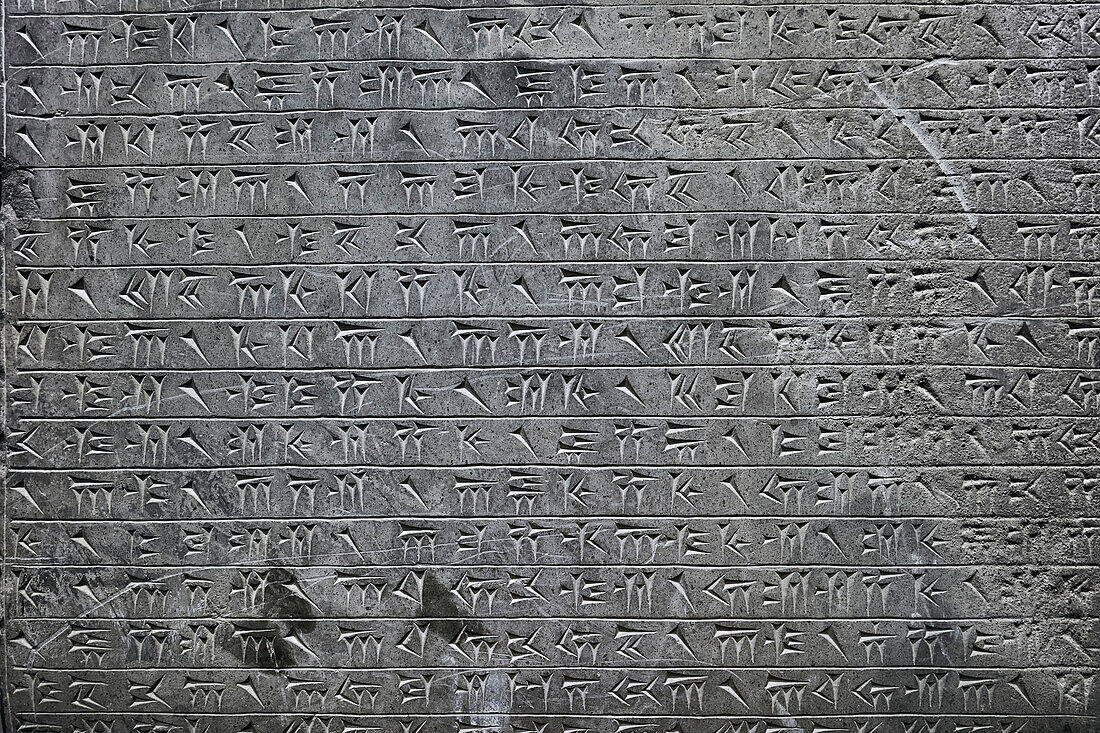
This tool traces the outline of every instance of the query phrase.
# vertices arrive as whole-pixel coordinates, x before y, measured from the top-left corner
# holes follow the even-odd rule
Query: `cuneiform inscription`
[[[13,0],[4,9],[5,155],[22,174],[4,236],[4,730],[37,733],[1091,733],[1097,718],[1100,449],[1100,8],[1086,3],[498,3],[231,2],[198,6],[173,0]]]

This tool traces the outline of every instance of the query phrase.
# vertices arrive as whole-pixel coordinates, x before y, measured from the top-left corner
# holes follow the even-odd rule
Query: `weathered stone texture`
[[[4,343],[6,472],[3,496],[3,730],[21,733],[787,733],[1092,733],[1097,724],[1100,401],[1100,6],[1070,3],[494,3],[231,0],[10,0],[4,4]]]

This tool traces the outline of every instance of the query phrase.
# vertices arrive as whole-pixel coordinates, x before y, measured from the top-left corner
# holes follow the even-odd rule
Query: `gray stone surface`
[[[3,494],[3,730],[24,733],[794,733],[1090,733],[1097,723],[1100,400],[1100,214],[1100,5],[978,2],[723,4],[396,3],[366,8],[341,0],[9,0],[4,3],[5,490]]]

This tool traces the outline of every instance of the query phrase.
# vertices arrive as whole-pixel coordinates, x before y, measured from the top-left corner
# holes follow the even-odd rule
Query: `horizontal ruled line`
[[[902,719],[959,718],[998,720],[1005,719],[1031,720],[1040,718],[1049,720],[1066,719],[1093,721],[1096,717],[1091,714],[1072,714],[1052,711],[1044,713],[1015,714],[1005,712],[987,713],[954,712],[946,713],[930,712],[908,713],[892,712],[767,716],[748,714],[739,716],[749,720],[777,720],[784,723],[792,719],[802,719],[814,722],[831,719],[875,719],[898,718]],[[511,718],[532,719],[611,720],[615,721],[660,719],[665,720],[707,720],[730,721],[730,713],[720,714],[685,713],[671,714],[648,713],[643,716],[633,716],[622,714],[530,712],[517,714],[501,712]],[[322,717],[360,719],[428,719],[477,718],[490,713],[454,712],[413,713],[406,711],[399,713],[330,713]],[[266,711],[241,713],[189,711],[185,713],[158,712],[155,717],[217,718],[296,717],[318,717],[317,712],[270,712]],[[148,716],[149,712],[126,710],[80,711],[33,711],[15,710],[19,716],[53,716],[57,715],[89,717],[98,716]]]
[[[1077,314],[1070,312],[1063,314],[1034,314],[1026,312],[993,315],[957,314],[950,313],[917,315],[891,314],[786,314],[762,315],[731,313],[684,315],[678,314],[622,314],[614,315],[581,312],[572,314],[534,315],[480,314],[448,314],[385,316],[356,316],[337,314],[319,314],[311,316],[262,315],[256,316],[232,315],[160,317],[133,315],[115,319],[78,317],[58,318],[30,318],[14,315],[9,321],[16,324],[75,323],[168,323],[175,322],[192,323],[215,322],[235,323],[244,322],[280,323],[297,322],[341,322],[358,323],[381,322],[482,321],[515,321],[519,322],[562,321],[651,322],[655,320],[668,321],[711,322],[720,321],[735,324],[742,321],[762,322],[783,321],[818,321],[855,322],[867,320],[878,322],[921,323],[932,321],[985,322],[995,321],[1004,322],[1045,320],[1060,322],[1100,322],[1100,316]]]
[[[317,261],[257,262],[207,262],[203,261],[90,264],[15,264],[10,268],[16,271],[34,271],[47,270],[70,271],[87,270],[91,271],[182,267],[191,270],[210,268],[260,269],[294,267],[305,269],[359,267],[367,268],[400,267],[489,267],[587,265],[632,266],[658,266],[662,265],[703,267],[710,266],[752,266],[758,268],[769,265],[782,266],[801,264],[841,265],[849,263],[897,264],[910,266],[934,259],[941,265],[962,264],[1011,264],[1034,263],[1050,265],[1097,264],[1097,259],[1061,258],[943,258],[863,258],[840,257],[836,258],[752,259],[575,259],[571,258],[555,260],[424,260],[349,262]]]
[[[1018,522],[1026,520],[1045,525],[1065,523],[1079,525],[1092,521],[1100,522],[1100,513],[1092,517],[1074,516],[998,515],[964,514],[960,515],[899,514],[881,515],[799,514],[793,511],[787,514],[691,514],[657,515],[652,514],[594,515],[578,513],[558,515],[546,514],[484,515],[464,513],[456,516],[420,514],[380,515],[359,515],[351,514],[298,516],[294,515],[230,517],[214,517],[198,515],[173,518],[158,517],[128,518],[102,517],[77,518],[27,517],[9,516],[8,521],[14,524],[175,524],[184,523],[283,522],[312,521],[335,522],[384,522],[407,521],[465,522],[488,521],[628,521],[632,523],[712,520],[816,521],[966,521],[978,519],[992,521]]]
[[[202,466],[192,464],[181,466],[151,466],[147,465],[94,467],[82,466],[50,466],[38,467],[7,465],[7,472],[30,473],[132,472],[181,471],[264,471],[284,469],[313,470],[356,468],[399,471],[422,470],[464,471],[482,469],[517,468],[541,468],[573,471],[580,470],[636,469],[651,470],[722,470],[727,471],[776,469],[799,470],[853,470],[884,471],[881,462],[862,464],[770,464],[766,463],[726,464],[659,463],[601,464],[542,463],[538,462],[510,463],[427,464],[421,462],[402,464],[376,464],[358,461],[353,463],[301,464],[279,463]],[[1093,464],[1044,463],[1002,464],[977,463],[961,464],[918,464],[893,462],[890,469],[951,470],[982,469],[999,470],[1019,470],[1060,469],[1077,472],[1092,471],[1100,476],[1100,467]]]
[[[954,219],[963,220],[969,217],[1048,217],[1061,222],[1066,216],[1083,217],[1100,216],[1100,212],[1069,210],[938,212],[930,214],[919,210],[866,211],[852,210],[829,211],[804,208],[781,210],[744,209],[733,207],[721,209],[697,210],[648,210],[605,212],[561,209],[557,210],[532,210],[508,213],[475,211],[418,212],[414,211],[376,213],[356,212],[308,212],[301,210],[285,214],[222,214],[206,212],[197,212],[191,215],[134,215],[123,213],[93,216],[36,216],[33,221],[45,222],[122,220],[149,221],[188,221],[198,219],[280,220],[337,218],[344,219],[392,219],[396,217],[421,218],[495,218],[543,216],[550,217],[566,216],[581,219],[588,217],[678,217],[713,215],[718,216],[774,216],[843,218],[847,216],[883,217],[887,216]]]
[[[85,422],[96,423],[117,422],[121,423],[134,422],[142,423],[172,420],[184,422],[282,422],[293,420],[299,423],[318,422],[380,422],[407,421],[423,422],[440,421],[555,421],[600,420],[725,421],[750,420],[894,420],[914,417],[907,412],[868,414],[846,413],[816,413],[716,415],[703,415],[696,413],[672,414],[641,414],[633,413],[611,414],[539,415],[505,415],[484,413],[473,415],[432,415],[420,413],[385,415],[306,415],[298,414],[229,416],[215,415],[154,414],[139,416],[19,416],[16,422],[35,422],[50,423]],[[1001,415],[934,412],[928,417],[953,420],[1001,421],[1061,419],[1078,420],[1100,420],[1100,414],[1056,414],[1048,413]]]
[[[564,663],[551,665],[534,665],[518,664],[513,666],[485,665],[451,665],[361,666],[347,664],[336,667],[288,665],[281,667],[248,666],[230,667],[183,667],[110,667],[106,666],[62,667],[12,665],[13,669],[29,671],[70,673],[153,672],[182,672],[251,671],[262,672],[311,671],[320,672],[345,670],[355,672],[367,671],[384,672],[413,671],[513,671],[577,670],[670,671],[763,671],[776,670],[797,671],[801,670],[900,671],[911,670],[984,671],[1022,672],[1064,670],[1098,670],[1100,665],[1015,665],[997,666],[939,665],[795,665],[764,663],[756,666],[723,664],[705,665],[669,665],[665,666],[621,664],[576,664]]]
[[[476,564],[457,560],[453,563],[424,563],[361,564],[285,563],[259,559],[249,563],[201,564],[125,564],[30,563],[15,557],[8,557],[8,566],[29,569],[98,569],[106,571],[115,569],[150,570],[212,570],[251,569],[324,570],[345,569],[402,570],[419,568],[438,570],[452,569],[505,570],[512,568],[537,569],[652,569],[679,569],[709,572],[740,570],[832,569],[857,571],[906,570],[961,570],[987,568],[1015,568],[1084,570],[1100,568],[1100,563],[1066,564],[1062,563],[994,562],[976,563],[848,564],[799,562],[795,563],[698,564],[686,563],[655,563],[638,561],[631,563],[592,563],[576,564],[520,563],[505,560],[498,564]]]
[[[1090,616],[1046,616],[1030,613],[1025,615],[975,616],[931,616],[927,615],[883,616],[848,616],[832,615],[815,617],[767,616],[741,616],[725,614],[720,616],[649,616],[641,615],[619,616],[568,616],[554,615],[478,616],[479,621],[492,623],[519,622],[573,621],[601,623],[630,622],[663,623],[675,622],[706,625],[729,622],[750,622],[763,623],[793,621],[812,623],[850,622],[854,624],[870,621],[940,623],[999,622],[1008,623],[1025,620],[1048,623],[1066,622],[1084,624],[1095,619]],[[341,622],[354,621],[369,623],[392,621],[470,621],[470,616],[327,616],[321,615],[304,617],[282,616],[245,616],[223,615],[213,616],[193,615],[189,616],[149,616],[148,620],[187,622],[197,620],[206,620],[232,622],[236,621],[247,622],[260,620]],[[10,619],[16,621],[67,621],[72,619],[68,616],[14,615]],[[125,623],[130,617],[112,616],[91,619],[107,625]]]
[[[184,165],[189,169],[294,168],[316,168],[320,166],[345,166],[366,168],[397,165],[407,166],[494,165],[523,165],[532,167],[584,163],[619,163],[637,165],[641,163],[711,164],[716,163],[799,163],[826,162],[841,166],[851,164],[899,161],[903,162],[924,161],[910,156],[850,157],[791,156],[783,158],[769,157],[709,157],[687,157],[681,158],[648,156],[643,160],[625,156],[619,157],[496,158],[448,158],[444,160],[418,159],[388,160],[384,159],[360,160],[339,159],[315,160],[301,163],[279,160],[256,161],[240,160],[223,162],[173,162],[142,164],[133,163],[88,165],[81,162],[68,165],[49,165],[35,166],[35,171],[148,170],[173,171]],[[1097,161],[1097,156],[1069,156],[1036,158],[1010,157],[962,157],[942,156],[936,159],[943,162],[1018,163],[1041,163],[1065,161]]]
[[[881,105],[830,104],[826,106],[791,106],[800,101],[807,102],[819,100],[810,98],[769,105],[751,106],[737,105],[692,106],[649,104],[565,106],[546,105],[534,108],[525,106],[503,106],[481,107],[459,106],[417,107],[335,107],[280,110],[262,109],[246,109],[222,111],[211,110],[201,113],[205,117],[258,116],[284,116],[287,112],[340,113],[403,112],[443,113],[447,112],[478,113],[557,111],[579,112],[664,110],[703,113],[713,112],[772,113],[777,109],[793,112],[813,112],[882,110]],[[1072,113],[1100,109],[1100,105],[1086,104],[1069,104],[1061,105],[1035,104],[1026,106],[1004,105],[935,107],[918,105],[906,108],[913,112],[952,112],[962,114],[969,112],[993,112],[1022,110]],[[76,110],[59,110],[55,113],[9,112],[8,116],[14,119],[40,119],[46,121],[70,119],[146,119],[159,118],[178,119],[184,112],[160,112],[138,113],[133,112],[103,113],[89,113]]]
[[[585,62],[639,62],[660,65],[666,62],[711,62],[717,64],[744,63],[768,63],[836,61],[854,63],[908,63],[919,64],[936,60],[936,56],[849,56],[812,56],[808,55],[788,56],[651,56],[560,56],[488,58],[484,57],[368,57],[338,56],[308,59],[229,59],[210,61],[180,60],[151,60],[143,61],[120,59],[106,63],[54,63],[42,61],[26,64],[8,64],[8,68],[14,71],[29,69],[113,68],[178,67],[200,67],[307,66],[319,64],[469,64],[573,64]],[[952,60],[962,63],[1017,62],[1047,62],[1053,64],[1095,60],[1093,55],[1063,55],[1053,56],[997,56],[965,55],[953,56]],[[56,48],[49,53],[61,53],[64,49]]]
[[[401,373],[405,372],[432,373],[457,372],[509,372],[519,370],[579,371],[620,370],[645,370],[662,371],[756,369],[790,368],[893,369],[911,372],[933,371],[943,369],[965,369],[973,371],[993,371],[1016,370],[1059,372],[1067,371],[1085,373],[1100,372],[1100,367],[1050,366],[1018,363],[1008,364],[961,362],[939,362],[932,364],[917,362],[821,362],[787,361],[783,362],[742,362],[706,364],[698,363],[638,364],[600,364],[520,363],[509,365],[461,366],[374,366],[352,367],[343,366],[291,367],[198,367],[186,369],[171,369],[160,367],[126,368],[33,368],[9,367],[11,375],[150,374],[204,374],[297,373]]]

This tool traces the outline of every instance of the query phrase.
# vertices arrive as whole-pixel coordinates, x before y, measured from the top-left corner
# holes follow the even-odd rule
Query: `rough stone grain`
[[[1100,5],[1014,2],[590,3],[301,0],[9,0],[3,3],[4,462],[2,599],[4,731],[39,733],[1095,733],[1097,723],[1100,404]]]

